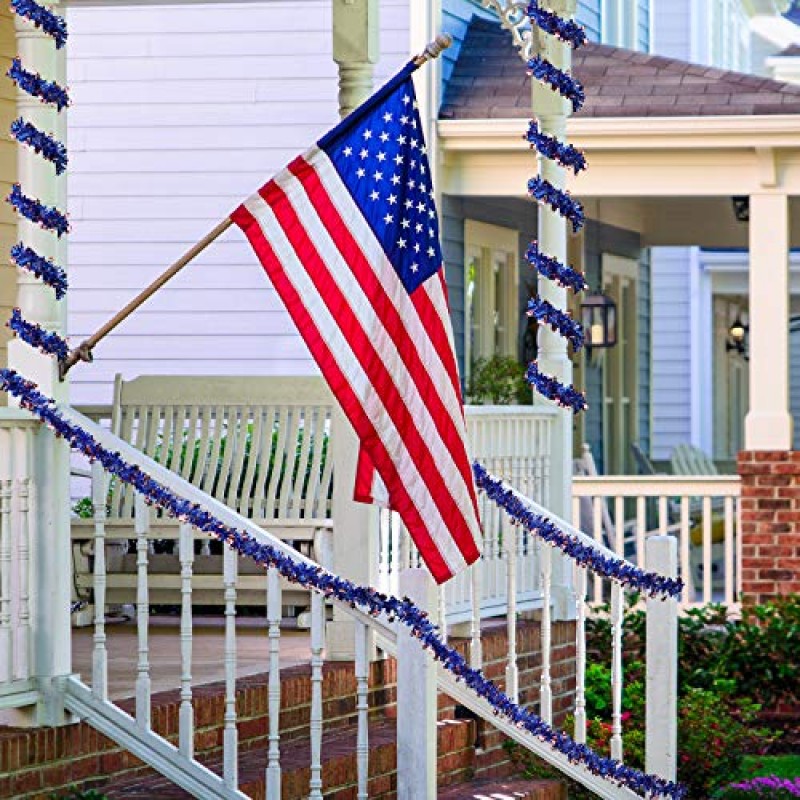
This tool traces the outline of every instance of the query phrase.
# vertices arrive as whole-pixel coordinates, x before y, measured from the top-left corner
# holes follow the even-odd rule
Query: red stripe
[[[391,458],[362,406],[360,399],[356,396],[290,280],[254,217],[244,206],[240,206],[230,218],[243,230],[298,328],[301,335],[362,442],[369,440],[372,445],[370,452],[374,464],[379,468],[395,507],[402,517],[435,580],[440,584],[452,577],[452,572],[438,551],[416,506],[410,497]]]
[[[462,433],[456,426],[441,396],[451,387],[437,386],[430,371],[421,360],[419,353],[420,343],[411,340],[401,316],[349,228],[344,222],[313,167],[301,159],[297,159],[289,168],[304,187],[311,203],[339,251],[343,255],[378,317],[384,325],[433,419],[440,436],[453,459],[475,504],[473,481]],[[421,320],[423,329],[444,335],[445,348],[438,342],[431,342],[443,364],[448,375],[454,376],[458,386],[457,371],[450,344],[440,318],[421,286],[411,297],[416,309],[418,294],[427,300],[420,303],[426,318]],[[454,400],[459,407],[457,413],[462,413],[460,387],[454,393]]]
[[[342,331],[350,347],[370,382],[383,401],[383,405],[402,439],[407,453],[425,484],[451,537],[468,562],[471,554],[478,558],[477,548],[464,516],[435,462],[428,456],[429,448],[420,434],[417,425],[384,363],[382,355],[374,346],[369,334],[363,329],[344,295],[329,272],[327,265],[310,239],[300,218],[283,190],[273,181],[260,190],[261,196],[272,208],[278,222],[291,244],[300,262]],[[362,437],[362,443],[370,453],[373,444],[369,438]]]

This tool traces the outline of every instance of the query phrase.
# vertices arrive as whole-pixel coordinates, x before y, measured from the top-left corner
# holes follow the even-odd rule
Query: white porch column
[[[341,117],[345,117],[371,94],[373,86],[373,69],[379,58],[378,0],[333,0],[333,57],[339,68],[339,112]]]
[[[573,411],[559,408],[553,424],[549,486],[550,495],[549,510],[568,521],[572,518],[572,451]],[[533,110],[542,132],[565,142],[567,121],[571,108],[570,102],[548,87],[533,80],[532,87]],[[569,358],[567,340],[544,325],[540,325],[538,335],[538,361],[542,371],[570,385],[573,380],[572,362]],[[538,210],[538,238],[542,250],[562,262],[568,264],[567,220],[547,206],[540,204]],[[572,570],[569,559],[554,552],[552,579],[553,615],[555,620],[574,619],[576,607],[572,590]],[[540,54],[561,70],[571,70],[572,49],[551,35],[539,33]],[[564,311],[568,308],[567,290],[542,276],[538,276],[538,292],[540,297]],[[540,155],[538,159],[540,175],[558,189],[566,189],[567,180],[566,170],[556,162]],[[553,0],[549,4],[553,11],[566,18],[575,17],[576,0]],[[539,396],[534,390],[535,403]]]
[[[793,422],[789,408],[789,347],[788,332],[789,310],[789,228],[787,195],[778,193],[751,194],[749,231],[750,267],[749,293],[750,335],[750,408],[745,421],[745,451],[771,451],[792,450]]]
[[[71,672],[70,590],[71,582],[69,487],[69,447],[42,427],[35,438],[32,468],[31,561],[33,572],[31,620],[34,645],[34,667],[41,693],[36,724],[58,724],[64,721],[64,711],[55,679]],[[66,86],[66,62],[63,50],[57,51],[51,38],[27,21],[15,16],[17,46],[24,68]],[[66,324],[66,301],[56,301],[52,290],[28,273],[18,269],[17,304],[27,320],[64,335]],[[66,186],[65,177],[56,178],[53,166],[26,147],[18,146],[18,179],[25,194],[65,210]],[[40,353],[17,338],[8,345],[8,366],[37,383],[44,394],[63,401],[68,398],[68,385],[59,383],[55,358]],[[17,91],[17,104],[20,115],[44,131],[63,139],[65,124],[54,109],[23,92]],[[19,217],[17,237],[40,254],[64,266],[66,247],[54,235]],[[52,2],[44,2],[54,13],[63,13],[64,7]]]
[[[550,481],[550,510],[567,520],[571,520],[572,434],[572,410],[559,409],[554,425],[551,456]],[[571,104],[556,92],[537,81],[533,81],[532,88],[533,110],[542,132],[566,141],[566,126]],[[572,364],[568,356],[567,341],[545,325],[540,325],[538,334],[539,362],[542,371],[567,384],[572,384]],[[542,250],[565,264],[567,263],[567,221],[549,207],[540,204],[538,210],[538,237]],[[539,37],[541,54],[560,69],[570,70],[572,58],[570,47],[552,36],[541,33]],[[538,276],[538,294],[559,309],[568,309],[567,291],[554,282]],[[567,182],[566,170],[555,161],[538,156],[540,175],[559,189],[565,189]],[[563,17],[574,17],[577,0],[553,0],[549,4],[554,12]]]

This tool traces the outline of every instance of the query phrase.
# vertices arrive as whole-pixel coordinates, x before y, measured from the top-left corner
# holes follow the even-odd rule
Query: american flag
[[[479,526],[475,490],[465,444],[465,425],[458,372],[456,365],[431,175],[411,75],[413,62],[355,111],[232,213],[232,220],[243,230],[359,438],[360,448],[354,496],[357,501],[381,503],[398,512],[432,575],[440,584],[478,559]]]

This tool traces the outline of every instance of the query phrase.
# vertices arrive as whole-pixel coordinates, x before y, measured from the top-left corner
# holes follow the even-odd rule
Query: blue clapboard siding
[[[444,0],[442,7],[442,30],[447,31],[453,38],[453,44],[442,55],[442,68],[441,73],[443,85],[445,85],[449,79],[456,61],[471,18],[475,15],[489,19],[498,19],[494,13],[482,7],[480,3],[475,0]]]
[[[650,250],[643,250],[640,257],[638,296],[638,341],[639,363],[639,444],[644,453],[649,453],[651,446],[651,402],[652,368],[651,350],[652,342],[652,291]]]
[[[579,0],[577,11],[577,19],[585,28],[588,36],[591,41],[599,42],[601,39],[601,0]]]
[[[638,0],[639,6],[637,40],[638,38],[638,49],[646,52],[650,50],[650,28],[651,22],[650,18],[651,0]]]
[[[691,10],[689,0],[669,0],[665,2],[661,1],[654,4],[653,17],[651,21],[653,42],[653,49],[660,55],[685,60],[691,60],[692,39],[691,20]]]

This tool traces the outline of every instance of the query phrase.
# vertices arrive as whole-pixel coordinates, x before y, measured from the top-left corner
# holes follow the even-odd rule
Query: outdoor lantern
[[[747,356],[747,338],[749,331],[749,326],[742,322],[741,318],[737,317],[728,330],[728,340],[726,343],[726,351],[729,352],[733,351],[741,355]]]
[[[581,320],[585,334],[585,344],[587,348],[607,348],[615,346],[617,341],[616,305],[612,299],[603,294],[593,294],[586,296],[581,306]]]

